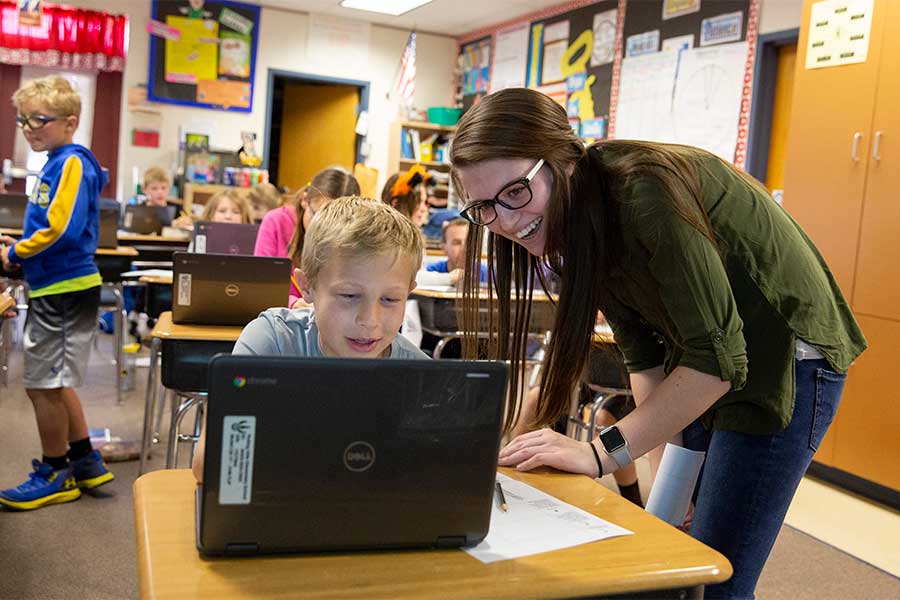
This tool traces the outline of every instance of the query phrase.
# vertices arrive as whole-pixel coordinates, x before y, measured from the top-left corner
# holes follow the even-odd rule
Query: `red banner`
[[[62,6],[43,4],[40,25],[21,24],[17,1],[0,0],[0,63],[43,66],[70,69],[97,69],[103,71],[123,71],[127,51],[129,30],[127,16]]]

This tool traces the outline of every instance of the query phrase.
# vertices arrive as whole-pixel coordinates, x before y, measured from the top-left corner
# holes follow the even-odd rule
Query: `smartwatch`
[[[632,458],[629,451],[627,442],[616,425],[613,425],[602,430],[599,434],[599,438],[607,454],[615,461],[619,468],[625,467],[633,462]]]

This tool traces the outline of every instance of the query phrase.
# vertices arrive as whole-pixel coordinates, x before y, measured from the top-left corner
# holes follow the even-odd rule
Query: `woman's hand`
[[[541,466],[546,466],[569,472],[584,474],[594,478],[598,476],[595,458],[587,442],[580,442],[546,428],[520,435],[501,450],[499,457],[499,466],[514,466],[522,472]]]

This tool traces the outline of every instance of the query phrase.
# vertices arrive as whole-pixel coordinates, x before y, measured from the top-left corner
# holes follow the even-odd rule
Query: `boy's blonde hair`
[[[58,116],[62,117],[75,116],[80,118],[81,106],[81,98],[68,81],[59,75],[50,75],[45,77],[27,81],[12,95],[12,102],[17,109],[30,102],[35,102],[45,104],[53,112],[58,114],[49,116]]]
[[[251,205],[255,203],[264,205],[269,211],[275,208],[280,204],[281,196],[277,188],[272,183],[262,183],[251,188],[247,196],[247,200]]]
[[[212,221],[217,207],[223,200],[229,200],[235,203],[239,207],[241,214],[241,222],[246,225],[253,222],[250,206],[245,197],[237,192],[232,190],[226,190],[217,193],[210,197],[205,206],[201,220]]]
[[[347,196],[331,201],[316,214],[306,234],[300,267],[311,283],[315,284],[319,271],[327,261],[336,257],[358,258],[393,253],[395,257],[408,256],[414,260],[415,267],[413,274],[420,269],[423,255],[423,242],[421,233],[409,219],[387,205],[376,200],[354,196]]]
[[[154,166],[147,169],[144,174],[143,179],[144,188],[148,186],[152,183],[165,183],[170,184],[168,173],[162,168]]]

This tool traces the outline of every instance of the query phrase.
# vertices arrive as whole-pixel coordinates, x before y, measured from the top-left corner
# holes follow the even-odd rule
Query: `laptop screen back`
[[[287,305],[289,295],[291,260],[286,258],[244,256],[177,252],[173,254],[173,322],[181,324],[232,325],[245,325],[267,308]]]
[[[210,362],[205,482],[199,495],[198,548],[207,553],[267,552],[415,546],[457,546],[478,543],[488,532],[506,386],[506,364],[496,362],[363,359],[283,358],[219,355]]]
[[[220,223],[208,221],[199,221],[194,224],[194,252],[199,253],[209,253],[239,255],[253,256],[259,225],[253,224]]]

